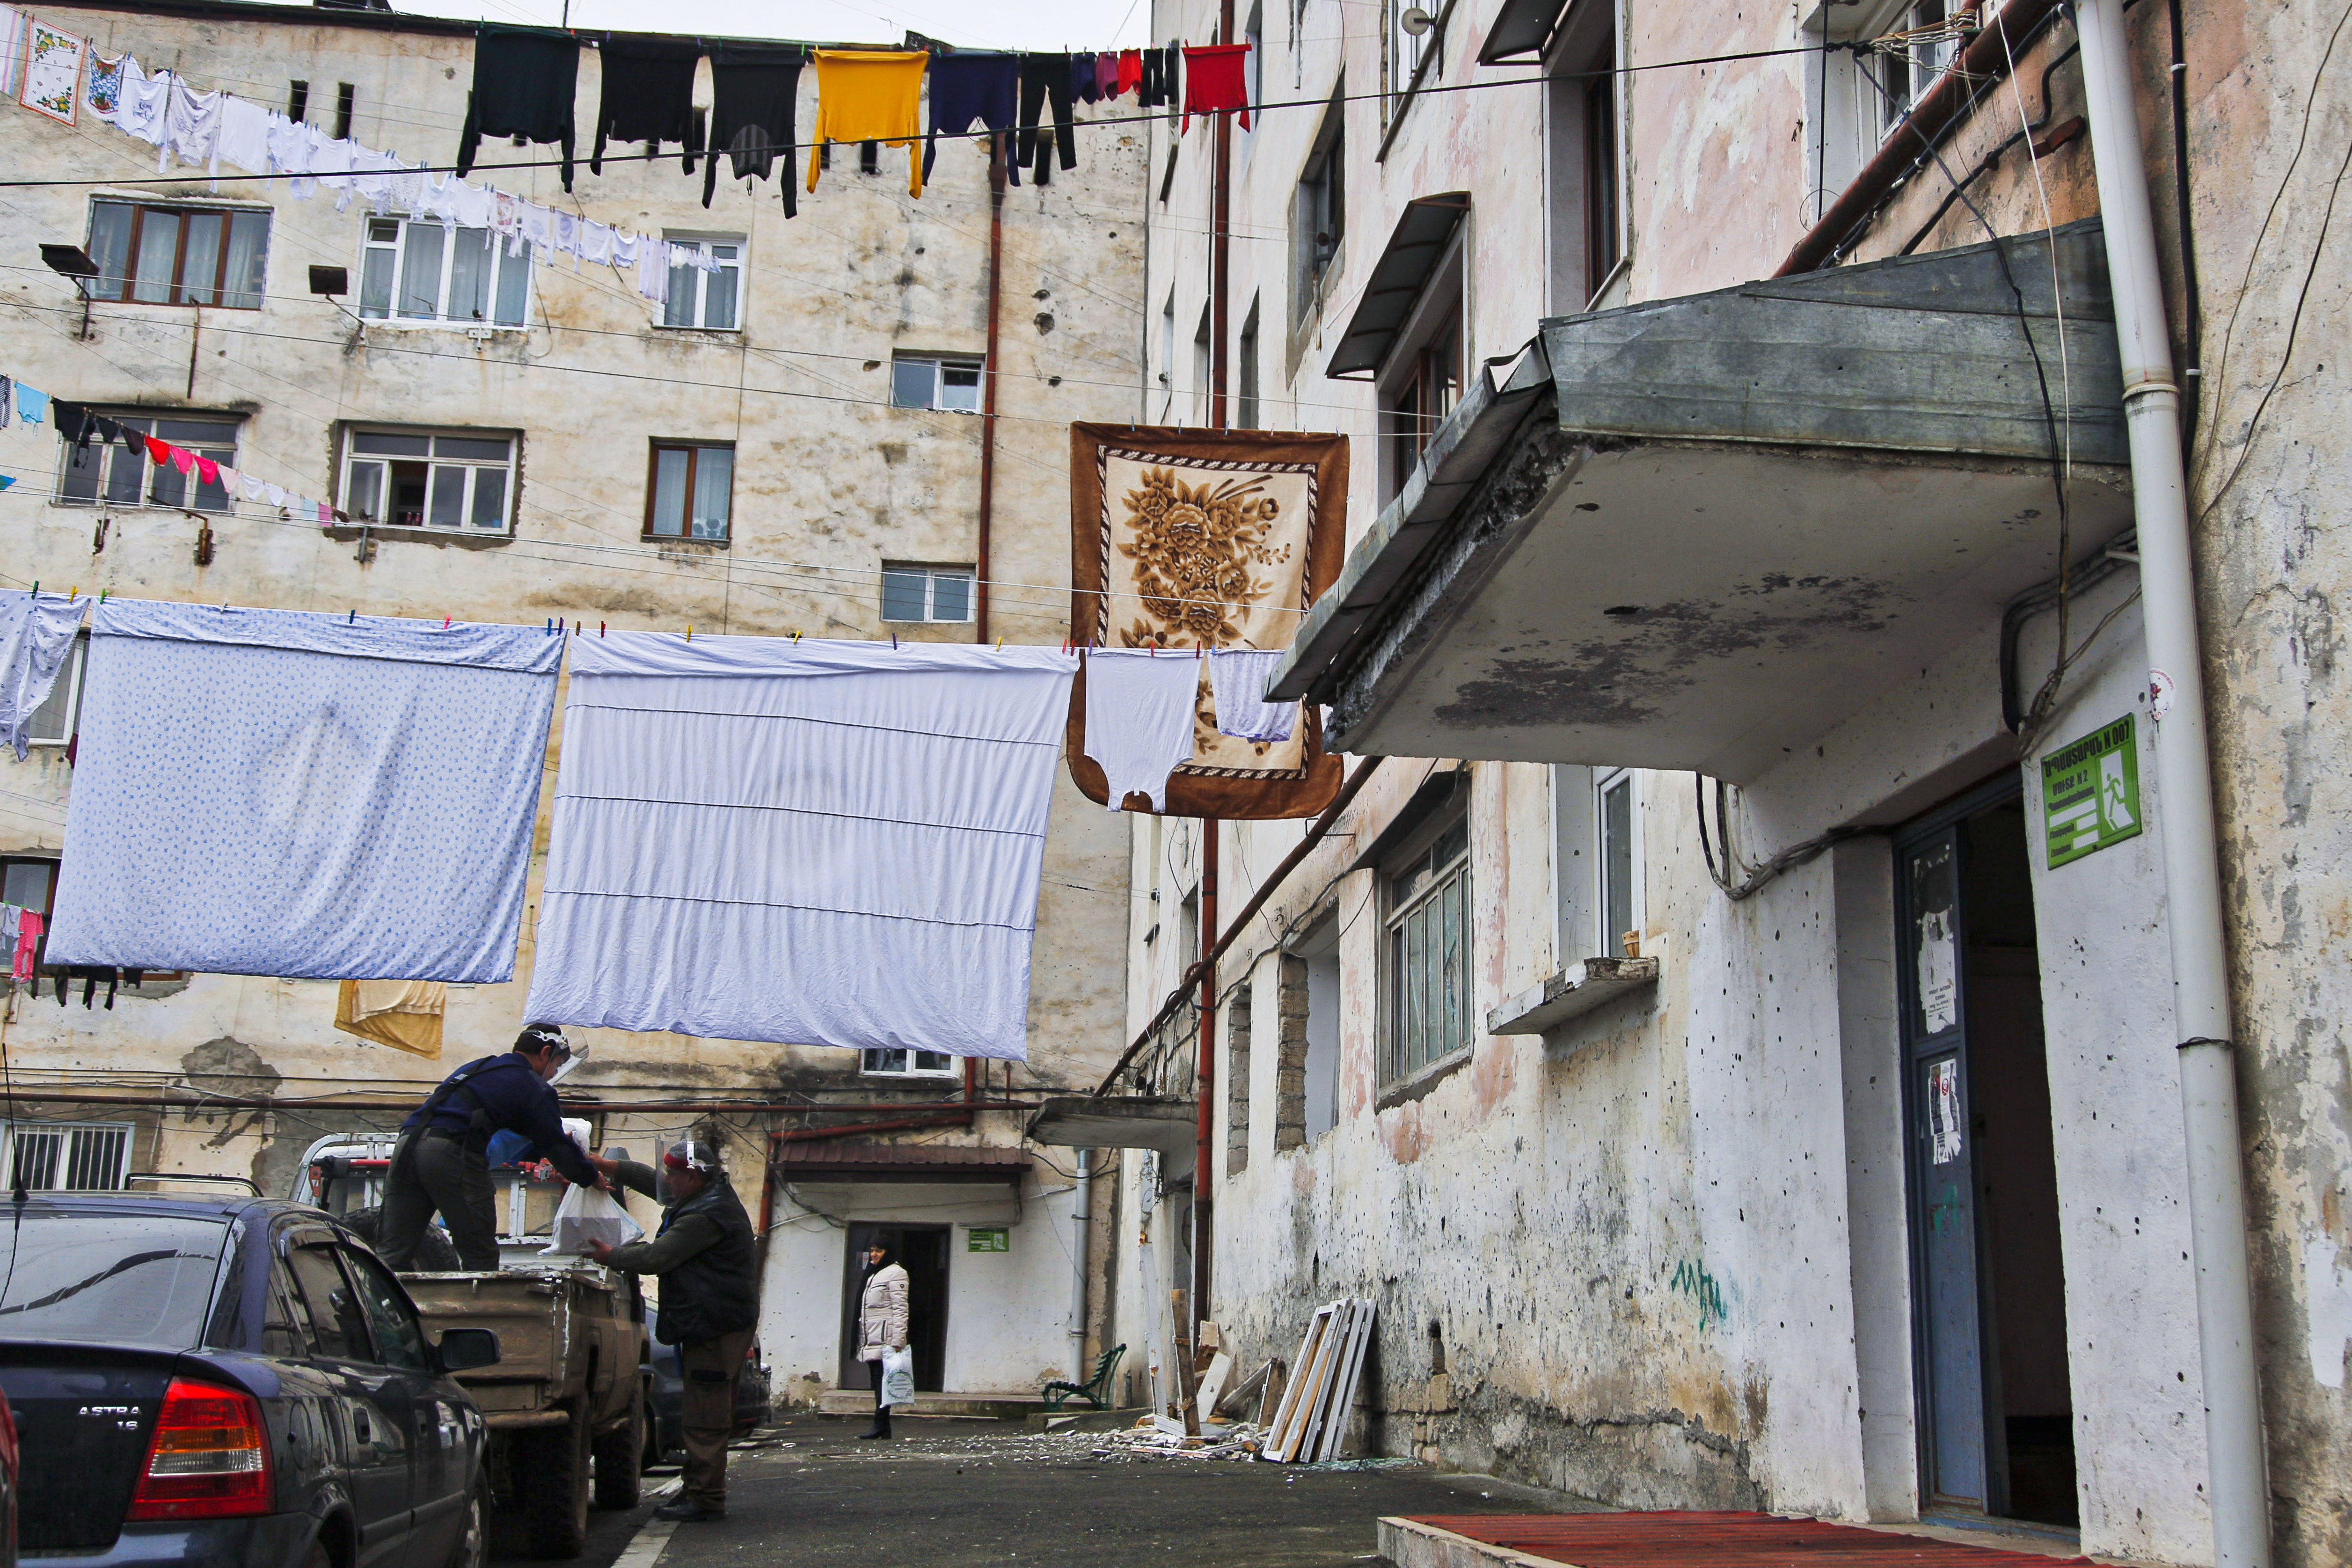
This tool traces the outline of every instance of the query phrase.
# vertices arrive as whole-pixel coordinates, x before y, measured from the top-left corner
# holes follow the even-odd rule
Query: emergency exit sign
[[[984,1228],[975,1227],[969,1229],[968,1251],[974,1253],[1010,1253],[1008,1228]]]
[[[2043,800],[2049,865],[2053,870],[2140,833],[2142,822],[2134,716],[2128,715],[2046,756],[2042,763]]]

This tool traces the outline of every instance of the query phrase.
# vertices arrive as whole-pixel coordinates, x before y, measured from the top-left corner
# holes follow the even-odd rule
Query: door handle
[[[353,1416],[353,1427],[356,1437],[362,1441],[373,1441],[370,1420],[367,1413],[363,1408],[355,1410]]]

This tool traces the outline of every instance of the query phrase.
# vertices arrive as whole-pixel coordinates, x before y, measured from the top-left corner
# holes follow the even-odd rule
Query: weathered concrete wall
[[[1489,1038],[1422,1099],[1380,1111],[1381,913],[1371,873],[1346,869],[1433,763],[1394,758],[1220,968],[1220,988],[1252,987],[1248,1162],[1221,1183],[1213,1314],[1252,1358],[1293,1353],[1313,1304],[1348,1291],[1376,1297],[1383,1313],[1366,1393],[1376,1445],[1637,1505],[1727,1502],[1895,1520],[1919,1507],[1890,860],[1883,838],[1855,838],[1732,905],[1701,863],[1687,779],[1643,777],[1643,952],[1663,958],[1660,987],[1537,1039]],[[2329,809],[2346,725],[2331,604],[2341,591],[2326,529],[2346,476],[2328,376],[2347,352],[2343,261],[2322,242],[2352,97],[2323,61],[2335,17],[2186,1],[2193,193],[2203,274],[2205,399],[2195,476],[2238,990],[2281,1563],[2352,1559],[2345,1385],[2352,1340],[2347,1049],[2332,989],[2346,848]],[[1987,624],[1738,796],[1733,825],[1748,864],[1833,827],[1891,827],[2007,768],[2021,768],[2029,805],[2084,1549],[2163,1562],[2210,1562],[2200,1386],[2158,855],[2164,805],[2151,767],[2140,770],[2149,832],[2053,873],[2039,851],[2039,755],[2141,704],[2138,617],[2124,607],[2067,677],[2053,722],[2025,758],[2001,728],[1995,625]],[[1630,262],[1609,303],[1695,293],[1771,273],[1808,222],[1806,55],[1677,68],[1665,62],[1802,45],[1801,7],[1737,14],[1631,2],[1620,16],[1625,78]],[[1472,361],[1517,348],[1544,311],[1539,88],[1452,92],[1413,103],[1386,152],[1379,101],[1348,104],[1348,231],[1333,285],[1279,365],[1265,326],[1266,423],[1372,434],[1370,389],[1318,375],[1404,201],[1469,190],[1475,242],[1466,292]],[[2012,234],[2096,213],[2091,146],[2080,138],[1976,166],[2026,119],[2039,139],[2083,110],[2071,23],[2059,21],[1943,152],[1995,230]],[[1478,1013],[1565,962],[1550,916],[1553,846],[1540,769],[1479,764],[1472,811]],[[1278,946],[1327,910],[1343,925],[1340,1124],[1297,1149],[1276,1145]],[[1152,214],[1150,368],[1175,416],[1200,421],[1192,338],[1206,296],[1209,134],[1193,131]],[[1290,198],[1320,110],[1270,111],[1234,183],[1234,329],[1255,296],[1286,302]],[[1377,89],[1383,12],[1372,7],[1305,26],[1267,15],[1269,99]],[[2139,6],[2130,19],[2147,151],[2176,320],[2186,319],[2174,250],[2165,13]],[[1903,186],[1853,246],[1857,259],[1977,242],[1984,230],[1937,173]],[[1228,826],[1221,873],[1228,908],[1295,842],[1289,824]],[[1501,79],[1467,63],[1498,6],[1465,1],[1447,14],[1445,85]],[[1163,930],[1155,948],[1130,946],[1130,1030],[1174,980]],[[1199,859],[1177,824],[1136,825],[1137,854],[1181,885]],[[2126,570],[2076,601],[2069,636],[2079,641],[2136,586]],[[1154,36],[1208,37],[1213,8],[1187,0],[1157,6]],[[1377,514],[1372,442],[1357,441],[1351,538]],[[2058,634],[2046,614],[2027,622],[2019,659],[2030,695]],[[1170,138],[1153,127],[1155,180]]]
[[[150,151],[102,124],[70,131],[19,110],[5,117],[12,167],[26,176],[92,183],[18,191],[11,214],[20,235],[81,242],[92,191],[268,205],[271,214],[265,307],[256,312],[98,303],[86,340],[66,280],[21,267],[0,279],[0,368],[57,395],[109,405],[236,413],[242,466],[289,488],[333,499],[341,421],[520,431],[520,465],[512,536],[487,538],[280,521],[250,506],[211,517],[212,562],[195,565],[195,517],[54,503],[55,434],[0,432],[14,486],[0,501],[0,585],[325,611],[785,635],[972,639],[972,624],[884,625],[877,577],[882,562],[971,563],[979,558],[980,418],[887,406],[893,350],[978,354],[987,346],[987,160],[976,142],[945,141],[922,198],[906,194],[902,152],[866,176],[846,147],[788,222],[772,185],[723,182],[709,208],[674,162],[583,162],[602,81],[594,51],[583,52],[578,102],[583,159],[568,199],[554,170],[488,168],[549,155],[491,142],[476,179],[643,233],[741,236],[746,249],[739,332],[663,329],[629,277],[562,260],[533,268],[529,329],[488,333],[353,321],[305,289],[310,263],[359,267],[366,213],[269,183],[155,178]],[[1054,645],[1067,627],[1067,422],[1127,415],[1139,375],[1143,145],[1126,127],[1080,131],[1080,168],[1006,193],[988,636]],[[444,1060],[423,1062],[333,1031],[333,985],[213,975],[121,994],[111,1011],[16,998],[7,1037],[16,1084],[144,1092],[166,1086],[298,1097],[417,1093],[454,1064],[511,1041],[530,976],[533,920],[527,919],[513,983],[451,988]],[[278,106],[292,78],[309,80],[317,120],[343,80],[357,88],[352,135],[373,146],[443,163],[455,152],[471,74],[472,39],[450,25],[202,18],[67,8],[43,14],[117,52]],[[1108,1065],[1126,998],[1118,911],[1129,902],[1124,828],[1058,781],[1045,853],[1030,1007],[1030,1060],[994,1080],[1004,1086],[1091,1083]],[[626,1100],[656,1091],[924,1102],[958,1090],[955,1082],[865,1079],[843,1051],[580,1030],[593,1051],[565,1089]],[[233,1115],[140,1113],[142,1159],[169,1168],[247,1173],[281,1192],[310,1137],[389,1119],[322,1108]],[[650,438],[733,441],[732,538],[723,545],[643,539]],[[1040,1271],[1024,1322],[956,1341],[956,1371],[1016,1386],[1067,1364],[1067,1268]],[[60,747],[0,768],[0,852],[56,854],[71,784]],[[1018,1116],[982,1112],[973,1125],[915,1134],[999,1144],[1018,1138]],[[757,1201],[760,1126],[729,1133],[737,1179]],[[638,1143],[694,1124],[686,1113],[635,1119]],[[772,1309],[769,1343],[799,1357],[797,1333]],[[549,821],[543,808],[530,885],[535,907]],[[1033,1242],[1067,1227],[1060,1218],[1030,1215]],[[814,123],[814,75],[805,77],[800,124]],[[996,1308],[959,1309],[960,1335]],[[114,1113],[54,1105],[54,1115],[93,1120]],[[807,149],[778,178],[801,179]]]

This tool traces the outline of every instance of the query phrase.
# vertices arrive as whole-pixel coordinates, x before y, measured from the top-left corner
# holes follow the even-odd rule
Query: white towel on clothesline
[[[30,720],[47,698],[68,657],[87,602],[71,602],[66,594],[0,593],[0,744],[11,747],[19,762],[28,754]]]
[[[527,1017],[551,1022],[753,1040],[1024,1059],[1030,965],[1047,817],[1076,658],[1055,650],[616,632],[576,638]]]
[[[1195,649],[1160,651],[1097,649],[1087,653],[1085,716],[1085,753],[1103,768],[1107,783],[1107,809],[1119,810],[1130,791],[1147,794],[1154,810],[1164,810],[1168,776],[1193,755],[1201,659]]]

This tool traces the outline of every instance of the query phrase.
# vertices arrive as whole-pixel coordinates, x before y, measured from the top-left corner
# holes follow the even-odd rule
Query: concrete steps
[[[1017,1419],[1043,1409],[1043,1396],[1034,1391],[977,1391],[970,1392],[920,1392],[912,1406],[893,1406],[893,1416],[958,1416]],[[828,1389],[818,1398],[817,1414],[835,1417],[870,1417],[874,1409],[874,1393],[869,1389]]]

